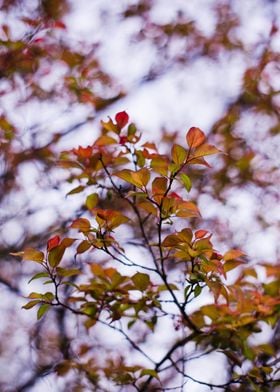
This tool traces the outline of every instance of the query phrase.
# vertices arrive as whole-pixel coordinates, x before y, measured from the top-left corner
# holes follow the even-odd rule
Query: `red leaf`
[[[56,22],[55,20],[54,27],[57,28],[62,29],[66,29],[66,27],[64,23],[62,21],[58,20]]]
[[[84,147],[79,146],[77,149],[75,148],[72,150],[74,154],[78,156],[80,158],[90,158],[92,154],[93,147],[92,146],[88,146],[84,148]]]
[[[124,128],[127,123],[128,123],[129,119],[129,118],[128,114],[124,111],[120,112],[118,112],[115,117],[115,120],[119,129],[120,129]]]
[[[197,230],[195,233],[195,238],[197,239],[205,237],[209,232],[206,230],[199,229],[201,230]]]
[[[48,240],[47,245],[47,250],[48,252],[52,249],[58,246],[60,242],[60,237],[57,235],[53,237]]]
[[[119,144],[123,145],[128,141],[127,136],[120,136],[119,139]]]

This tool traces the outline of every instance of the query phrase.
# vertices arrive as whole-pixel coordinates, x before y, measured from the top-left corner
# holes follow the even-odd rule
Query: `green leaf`
[[[140,375],[142,376],[146,376],[145,375],[151,376],[159,380],[159,377],[157,372],[153,369],[144,369],[142,370]]]
[[[49,309],[50,308],[50,304],[42,304],[39,308],[37,314],[37,320],[40,320],[43,316]]]
[[[30,309],[34,307],[36,305],[42,301],[39,300],[31,300],[33,301],[29,301],[28,303],[21,307],[24,309]]]
[[[136,274],[131,277],[133,278],[131,278],[136,288],[137,289],[141,291],[144,290],[146,290],[150,283],[150,280],[149,275],[143,273],[137,272]]]
[[[63,256],[65,251],[65,247],[61,245],[59,245],[51,250],[49,253],[48,258],[49,265],[54,268],[58,266]]]
[[[192,187],[192,183],[189,177],[189,176],[184,173],[183,172],[180,176],[180,178],[184,186],[189,193]]]
[[[164,284],[158,286],[158,291],[168,291],[169,289],[173,291],[176,290],[178,290],[178,288],[175,284],[171,283],[167,285],[169,286],[168,287]]]
[[[78,269],[67,269],[59,267],[57,269],[57,274],[64,277],[68,277],[78,275],[82,272]]]
[[[185,161],[187,155],[187,151],[181,146],[177,144],[174,144],[171,151],[171,154],[173,162],[178,165],[182,165]]]
[[[85,203],[87,208],[90,210],[96,207],[96,206],[98,202],[98,194],[94,193],[89,195],[88,195],[86,199],[86,202]]]
[[[49,277],[49,274],[46,272],[41,272],[39,273],[38,273],[33,276],[32,277],[28,282],[29,283],[33,281],[34,280],[39,279],[45,277]]]
[[[79,186],[74,188],[65,195],[67,196],[75,194],[82,192],[85,188],[86,187],[81,185]]]
[[[198,285],[197,284],[194,290],[194,297],[195,297],[199,296],[202,290],[202,287]]]
[[[137,130],[137,129],[134,123],[131,123],[128,127],[128,136],[130,136],[135,135],[135,134]]]

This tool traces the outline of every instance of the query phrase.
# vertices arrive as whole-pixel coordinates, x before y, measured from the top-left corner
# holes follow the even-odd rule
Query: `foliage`
[[[253,3],[234,0],[171,2],[144,0],[109,2],[77,2],[70,0],[0,0],[1,13],[0,34],[0,263],[1,312],[2,310],[0,390],[37,391],[45,376],[56,390],[129,390],[139,388],[150,390],[181,390],[188,380],[187,388],[213,389],[236,390],[277,390],[279,343],[278,301],[279,297],[279,117],[279,7],[277,2],[258,0]],[[204,357],[209,369],[216,363],[215,378],[197,377],[195,369],[204,369]],[[108,114],[113,118],[101,122],[101,132],[96,139],[99,121]],[[140,125],[130,124],[125,107]],[[185,136],[184,127],[196,124]],[[18,254],[27,262],[21,263],[12,254]],[[21,305],[34,309],[27,312],[21,310]],[[31,292],[28,306],[23,299]]]
[[[269,265],[262,266],[271,282],[262,284],[257,280],[257,266],[252,267],[245,261],[243,252],[237,249],[231,249],[222,254],[213,248],[210,231],[198,228],[194,232],[189,226],[189,221],[194,220],[199,228],[201,219],[197,206],[188,196],[192,180],[187,174],[191,165],[209,166],[204,157],[220,152],[217,148],[207,142],[205,134],[198,128],[193,127],[187,132],[185,145],[174,144],[169,152],[161,153],[152,142],[141,143],[141,135],[133,123],[127,124],[129,120],[127,112],[120,112],[112,119],[102,123],[101,134],[91,145],[62,152],[59,164],[70,172],[71,181],[78,180],[83,190],[92,192],[85,198],[86,213],[72,222],[69,228],[82,235],[61,239],[58,235],[50,238],[45,252],[28,248],[24,250],[22,257],[40,264],[42,269],[30,279],[41,279],[52,287],[51,291],[29,293],[29,301],[22,307],[29,309],[36,306],[38,320],[53,308],[59,306],[80,317],[89,334],[99,325],[115,330],[126,339],[132,350],[139,353],[139,359],[110,353],[100,359],[90,354],[95,345],[88,341],[86,352],[81,354],[82,348],[78,347],[79,357],[57,363],[55,372],[62,377],[73,369],[85,376],[95,389],[101,387],[106,379],[116,386],[130,386],[130,390],[146,391],[151,390],[163,390],[171,372],[174,381],[193,379],[185,370],[185,364],[188,360],[187,347],[182,354],[179,349],[194,344],[195,351],[202,356],[215,352],[222,353],[233,370],[225,384],[203,383],[210,387],[255,390],[263,390],[271,385],[280,385],[273,359],[274,349],[272,345],[258,345],[251,342],[251,337],[262,330],[262,322],[274,327],[279,317],[280,302],[278,294],[279,276],[272,271]],[[146,344],[146,339],[158,339],[168,319],[177,320],[170,332],[173,341],[159,361],[154,360],[154,354]],[[64,256],[65,250],[74,246],[76,252],[72,262]],[[135,243],[135,249],[128,255],[127,248],[130,242]],[[206,301],[197,302],[204,293],[208,293]],[[237,271],[231,283],[227,283],[227,278]],[[145,254],[145,263],[138,257],[139,253]],[[189,306],[191,302],[197,304],[194,311]],[[127,234],[124,239],[120,234],[123,229]],[[106,199],[111,206],[103,206]],[[65,285],[71,286],[69,290],[64,290]],[[139,341],[139,334],[145,337]]]

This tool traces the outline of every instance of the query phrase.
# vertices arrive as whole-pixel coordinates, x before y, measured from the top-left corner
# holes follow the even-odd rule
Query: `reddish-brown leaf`
[[[186,139],[188,144],[190,148],[194,148],[198,147],[202,144],[203,144],[206,139],[204,132],[202,132],[199,128],[195,127],[191,127],[188,132],[186,136]]]

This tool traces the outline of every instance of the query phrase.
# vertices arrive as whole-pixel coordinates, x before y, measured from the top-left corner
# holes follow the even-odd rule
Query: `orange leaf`
[[[209,144],[205,144],[207,143],[201,145],[195,150],[194,155],[195,158],[199,158],[204,156],[216,154],[220,152],[222,152],[214,146]]]
[[[195,238],[197,239],[205,237],[209,232],[206,230],[197,230],[195,233]]]
[[[53,237],[48,240],[47,245],[47,251],[49,251],[59,245],[60,241],[60,237],[57,235]]]
[[[241,258],[239,257],[246,255],[241,250],[237,249],[233,249],[228,251],[224,254],[223,258],[225,261],[232,260],[239,258]]]
[[[170,234],[163,240],[162,245],[164,247],[175,247],[182,242],[180,238],[175,234]]]
[[[177,207],[176,216],[179,217],[183,217],[187,218],[194,217],[200,217],[200,213],[198,208],[194,203],[185,201],[184,201],[177,203]]]
[[[188,132],[186,136],[186,139],[188,144],[190,148],[194,148],[198,147],[202,144],[203,144],[206,139],[204,132],[202,132],[199,128],[195,127],[191,127]]]
[[[71,225],[70,227],[73,228],[79,229],[79,231],[84,232],[89,231],[91,226],[90,227],[90,223],[87,219],[83,218],[79,218],[75,220],[74,220]]]
[[[164,177],[157,177],[153,180],[152,185],[152,189],[153,197],[155,200],[155,201],[159,202],[166,191],[167,187],[167,179]]]
[[[148,169],[147,168],[143,168],[135,172],[131,172],[131,176],[132,178],[135,182],[140,184],[140,186],[144,186],[144,187],[148,184],[150,177],[150,173]]]
[[[115,144],[118,142],[113,138],[112,137],[105,135],[100,136],[96,141],[95,140],[94,146],[105,146],[113,144]]]

